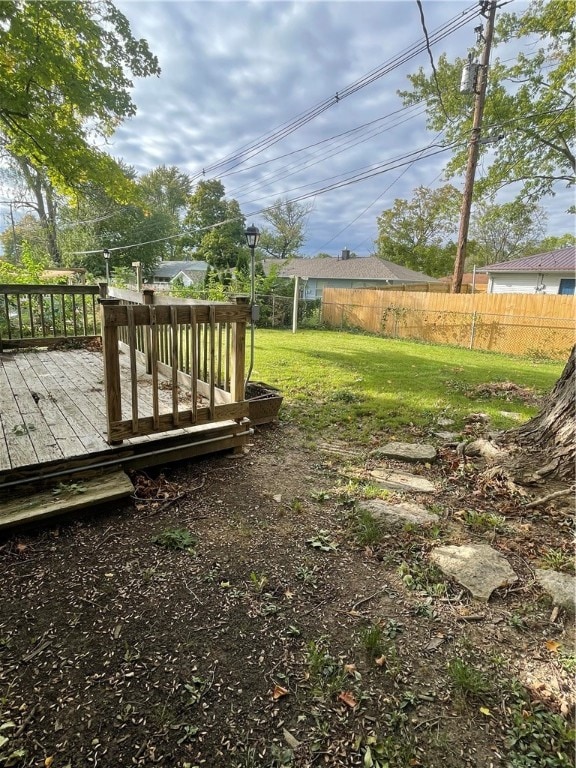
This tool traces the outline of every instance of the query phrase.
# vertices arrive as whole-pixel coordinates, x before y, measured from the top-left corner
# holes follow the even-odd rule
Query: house
[[[175,282],[181,282],[186,288],[202,282],[208,269],[208,264],[203,261],[161,261],[155,267],[151,279],[149,282],[158,286],[168,285]]]
[[[345,250],[340,258],[325,257],[321,258],[302,258],[289,260],[280,269],[278,274],[279,278],[293,278],[297,276],[303,281],[302,297],[306,299],[321,298],[324,288],[374,288],[405,284],[437,282],[436,279],[424,274],[376,257],[365,257],[347,258]]]
[[[574,295],[576,282],[576,246],[572,245],[566,247],[506,262],[486,266],[482,271],[488,273],[488,293],[529,293]]]

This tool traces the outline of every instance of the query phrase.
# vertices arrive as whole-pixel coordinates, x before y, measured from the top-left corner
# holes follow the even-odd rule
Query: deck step
[[[118,470],[89,479],[64,482],[54,488],[7,501],[0,502],[0,530],[87,508],[99,504],[125,498],[133,493],[133,485],[125,472]]]

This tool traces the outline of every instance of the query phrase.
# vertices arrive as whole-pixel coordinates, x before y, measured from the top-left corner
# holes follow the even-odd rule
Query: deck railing
[[[103,341],[109,442],[117,442],[135,436],[227,420],[240,420],[248,415],[248,404],[244,401],[245,351],[246,326],[250,316],[250,306],[246,303],[211,303],[161,296],[147,289],[141,293],[111,288],[109,299],[102,299],[102,337]],[[137,365],[144,367],[148,376],[145,383],[151,387],[151,415],[144,414],[141,406],[143,380]],[[126,366],[131,390],[123,395],[121,388],[121,352],[128,355]]]
[[[100,336],[100,319],[96,301],[102,293],[100,286],[76,285],[0,284],[0,349],[40,346],[53,346],[66,341],[95,338]]]

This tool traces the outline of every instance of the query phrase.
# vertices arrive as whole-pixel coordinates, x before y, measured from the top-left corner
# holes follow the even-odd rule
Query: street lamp
[[[258,315],[258,309],[255,305],[255,249],[259,239],[260,235],[258,228],[251,224],[244,232],[247,244],[251,253],[251,291],[250,295],[251,313],[251,335],[250,362],[248,372],[246,378],[246,383],[248,383],[252,372],[254,359],[254,337],[255,325]]]
[[[109,262],[111,255],[109,250],[104,248],[103,252],[103,256],[105,260],[106,277],[106,281],[108,285],[110,281],[109,265]]]

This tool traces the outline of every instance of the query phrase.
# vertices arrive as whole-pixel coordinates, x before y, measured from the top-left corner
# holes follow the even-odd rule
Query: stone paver
[[[409,473],[383,468],[377,468],[370,471],[370,475],[380,487],[390,490],[418,493],[432,493],[436,492],[436,487],[432,482],[423,477]]]
[[[576,612],[576,578],[575,576],[548,569],[536,569],[536,580],[548,594],[552,597],[554,604],[568,611],[573,614]]]
[[[473,544],[460,546],[452,545],[439,547],[432,551],[430,556],[432,561],[448,576],[454,579],[471,592],[472,597],[486,603],[495,589],[512,584],[519,579],[504,556],[490,546],[483,544]]]
[[[437,456],[436,448],[434,446],[427,444],[395,442],[390,442],[371,451],[370,455],[377,458],[388,458],[402,461],[413,462],[430,462],[435,460]]]
[[[428,511],[424,507],[420,505],[409,503],[391,504],[382,500],[373,500],[360,503],[359,508],[370,512],[375,519],[394,525],[398,524],[425,525],[436,523],[439,519],[438,515]]]

